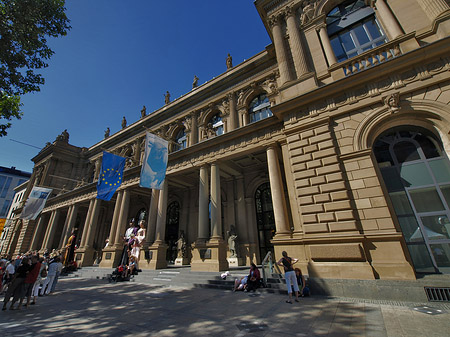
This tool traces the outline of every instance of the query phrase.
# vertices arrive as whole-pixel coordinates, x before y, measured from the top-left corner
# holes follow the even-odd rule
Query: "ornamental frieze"
[[[248,147],[257,145],[264,146],[275,141],[277,137],[282,137],[283,133],[281,129],[273,127],[265,130],[261,130],[253,134],[247,135],[238,139],[234,139],[227,143],[221,144],[214,148],[204,150],[191,155],[187,155],[182,158],[169,162],[167,170],[167,175],[181,168],[185,167],[200,166],[202,163],[215,161],[221,158],[225,158],[231,154],[229,153],[242,150]],[[268,143],[266,144],[260,144],[262,143]]]

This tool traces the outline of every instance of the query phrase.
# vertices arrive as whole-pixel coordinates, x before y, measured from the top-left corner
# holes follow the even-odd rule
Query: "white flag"
[[[140,181],[140,186],[148,188],[161,190],[165,179],[168,159],[168,141],[148,132],[146,134],[146,141],[145,154],[141,170]]]
[[[21,219],[31,220],[35,220],[44,207],[47,199],[52,191],[52,189],[34,186],[27,200],[20,216]]]

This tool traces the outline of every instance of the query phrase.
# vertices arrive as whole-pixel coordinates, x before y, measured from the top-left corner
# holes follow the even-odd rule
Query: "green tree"
[[[5,136],[13,118],[22,119],[20,96],[27,93],[39,91],[44,79],[41,74],[33,72],[34,70],[44,68],[48,66],[46,62],[54,53],[47,44],[47,38],[65,36],[70,29],[69,20],[65,13],[65,0],[0,0],[0,137]]]

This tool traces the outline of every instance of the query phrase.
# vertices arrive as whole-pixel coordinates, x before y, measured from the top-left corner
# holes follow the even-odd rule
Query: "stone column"
[[[419,4],[423,9],[426,14],[432,21],[441,14],[446,11],[450,9],[450,8],[446,1],[444,0],[419,0],[418,2]]]
[[[287,27],[289,35],[289,41],[292,53],[294,63],[297,74],[297,78],[301,78],[301,77],[309,72],[307,65],[307,61],[299,29],[298,28],[299,26],[296,22],[295,11],[291,7],[287,7],[285,12],[286,14]]]
[[[115,238],[116,240],[116,233],[118,229],[118,222],[121,206],[123,195],[123,190],[119,190],[117,196],[115,203],[113,215],[110,232],[109,237],[109,242],[108,246],[111,247],[116,243]]]
[[[98,218],[100,209],[101,201],[100,199],[95,198],[94,201],[93,206],[93,210],[91,214],[90,225],[89,225],[86,237],[84,249],[93,248],[93,244],[97,227],[98,222]]]
[[[60,209],[56,209],[53,213],[49,225],[47,229],[46,237],[43,246],[43,248],[51,250],[52,246],[52,245],[57,228],[59,218],[60,214]]]
[[[149,213],[147,230],[146,237],[146,241],[149,245],[154,242],[155,238],[156,223],[157,217],[157,211],[159,198],[160,194],[160,190],[152,189],[151,199],[149,207]]]
[[[283,185],[280,167],[278,159],[277,150],[274,145],[267,148],[267,156],[269,176],[271,191],[274,215],[276,226],[277,233],[275,234],[278,236],[284,236],[290,234],[290,229],[285,198]]]
[[[222,239],[222,226],[221,203],[221,198],[220,175],[220,170],[219,166],[214,162],[211,166],[211,234],[211,238],[217,240]]]
[[[90,224],[92,212],[93,211],[94,199],[91,199],[90,202],[87,215],[85,221],[84,227],[83,228],[83,232],[81,237],[80,248],[84,247],[86,242],[87,234]]]
[[[323,47],[328,64],[330,66],[337,63],[337,60],[333,50],[331,44],[327,31],[326,25],[324,22],[322,25],[317,28],[319,32],[319,36]]]
[[[158,202],[157,217],[155,235],[155,243],[164,243],[165,238],[166,216],[167,210],[168,188],[167,179],[163,183],[163,188],[160,192],[160,194]]]
[[[237,128],[238,127],[237,118],[236,101],[235,92],[234,94],[233,92],[228,94],[229,104],[230,113],[229,122],[229,131],[231,131]]]
[[[40,237],[42,232],[45,227],[45,224],[48,223],[49,218],[48,217],[52,214],[46,213],[41,213],[32,239],[31,242],[30,248],[31,250],[35,250],[42,247],[38,247]],[[43,220],[45,216],[46,220]]]
[[[403,35],[403,31],[398,23],[391,10],[386,3],[385,0],[376,0],[375,6],[379,14],[377,18],[383,22],[386,29],[388,31],[391,38],[394,39],[402,35]]]
[[[276,54],[277,61],[280,74],[280,79],[281,85],[291,80],[291,75],[289,69],[288,59],[287,54],[285,43],[285,39],[282,31],[281,22],[282,18],[279,16],[272,16],[269,20],[269,24],[272,30],[272,32]]]
[[[198,130],[197,113],[195,112],[194,111],[191,115],[191,132],[190,143],[189,145],[191,146],[197,143],[198,143]]]
[[[205,242],[209,237],[209,191],[208,172],[208,168],[206,164],[200,168],[199,191],[199,208],[198,231],[198,236],[197,241]]]
[[[75,204],[70,207],[68,212],[67,217],[65,228],[61,237],[60,247],[64,247],[70,236],[74,228],[74,227],[79,206],[78,204]]]
[[[240,121],[240,125],[242,126],[245,126],[249,124],[249,115],[246,107],[239,107],[238,113]]]
[[[163,187],[159,194],[157,212],[155,240],[149,248],[150,260],[140,260],[140,267],[146,269],[157,269],[166,268],[167,266],[166,256],[167,246],[164,241],[165,241],[166,216],[167,210],[168,188],[167,177],[164,182]]]
[[[122,243],[122,239],[124,234],[126,230],[128,213],[129,209],[130,197],[130,192],[128,189],[124,189],[123,192],[122,201],[121,205],[118,219],[117,230],[115,234],[114,245],[114,247],[118,248],[122,248],[123,244]]]
[[[247,227],[248,231],[248,251],[247,264],[252,262],[256,263],[259,258],[260,252],[259,254],[258,235],[258,231],[256,219],[255,204],[255,198],[245,198],[246,218]],[[260,260],[261,262],[264,257],[261,257]]]

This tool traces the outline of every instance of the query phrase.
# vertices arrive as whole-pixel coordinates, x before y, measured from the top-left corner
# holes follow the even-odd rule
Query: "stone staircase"
[[[356,298],[371,300],[382,300],[427,303],[428,299],[425,292],[424,287],[431,287],[450,288],[450,275],[424,275],[413,281],[367,280],[324,279],[314,278],[308,278],[307,282],[311,290],[311,295],[318,295],[335,297]],[[144,270],[130,280],[139,283],[170,287],[193,287],[208,288],[232,291],[234,284],[234,280],[248,274],[249,267],[230,269],[231,275],[224,281],[220,276],[221,272],[194,272],[188,267],[170,267],[160,270]],[[62,278],[86,278],[107,280],[113,269],[94,267],[84,267]],[[265,292],[285,294],[287,293],[284,279],[274,276],[267,279],[267,288],[259,288],[259,292]]]

